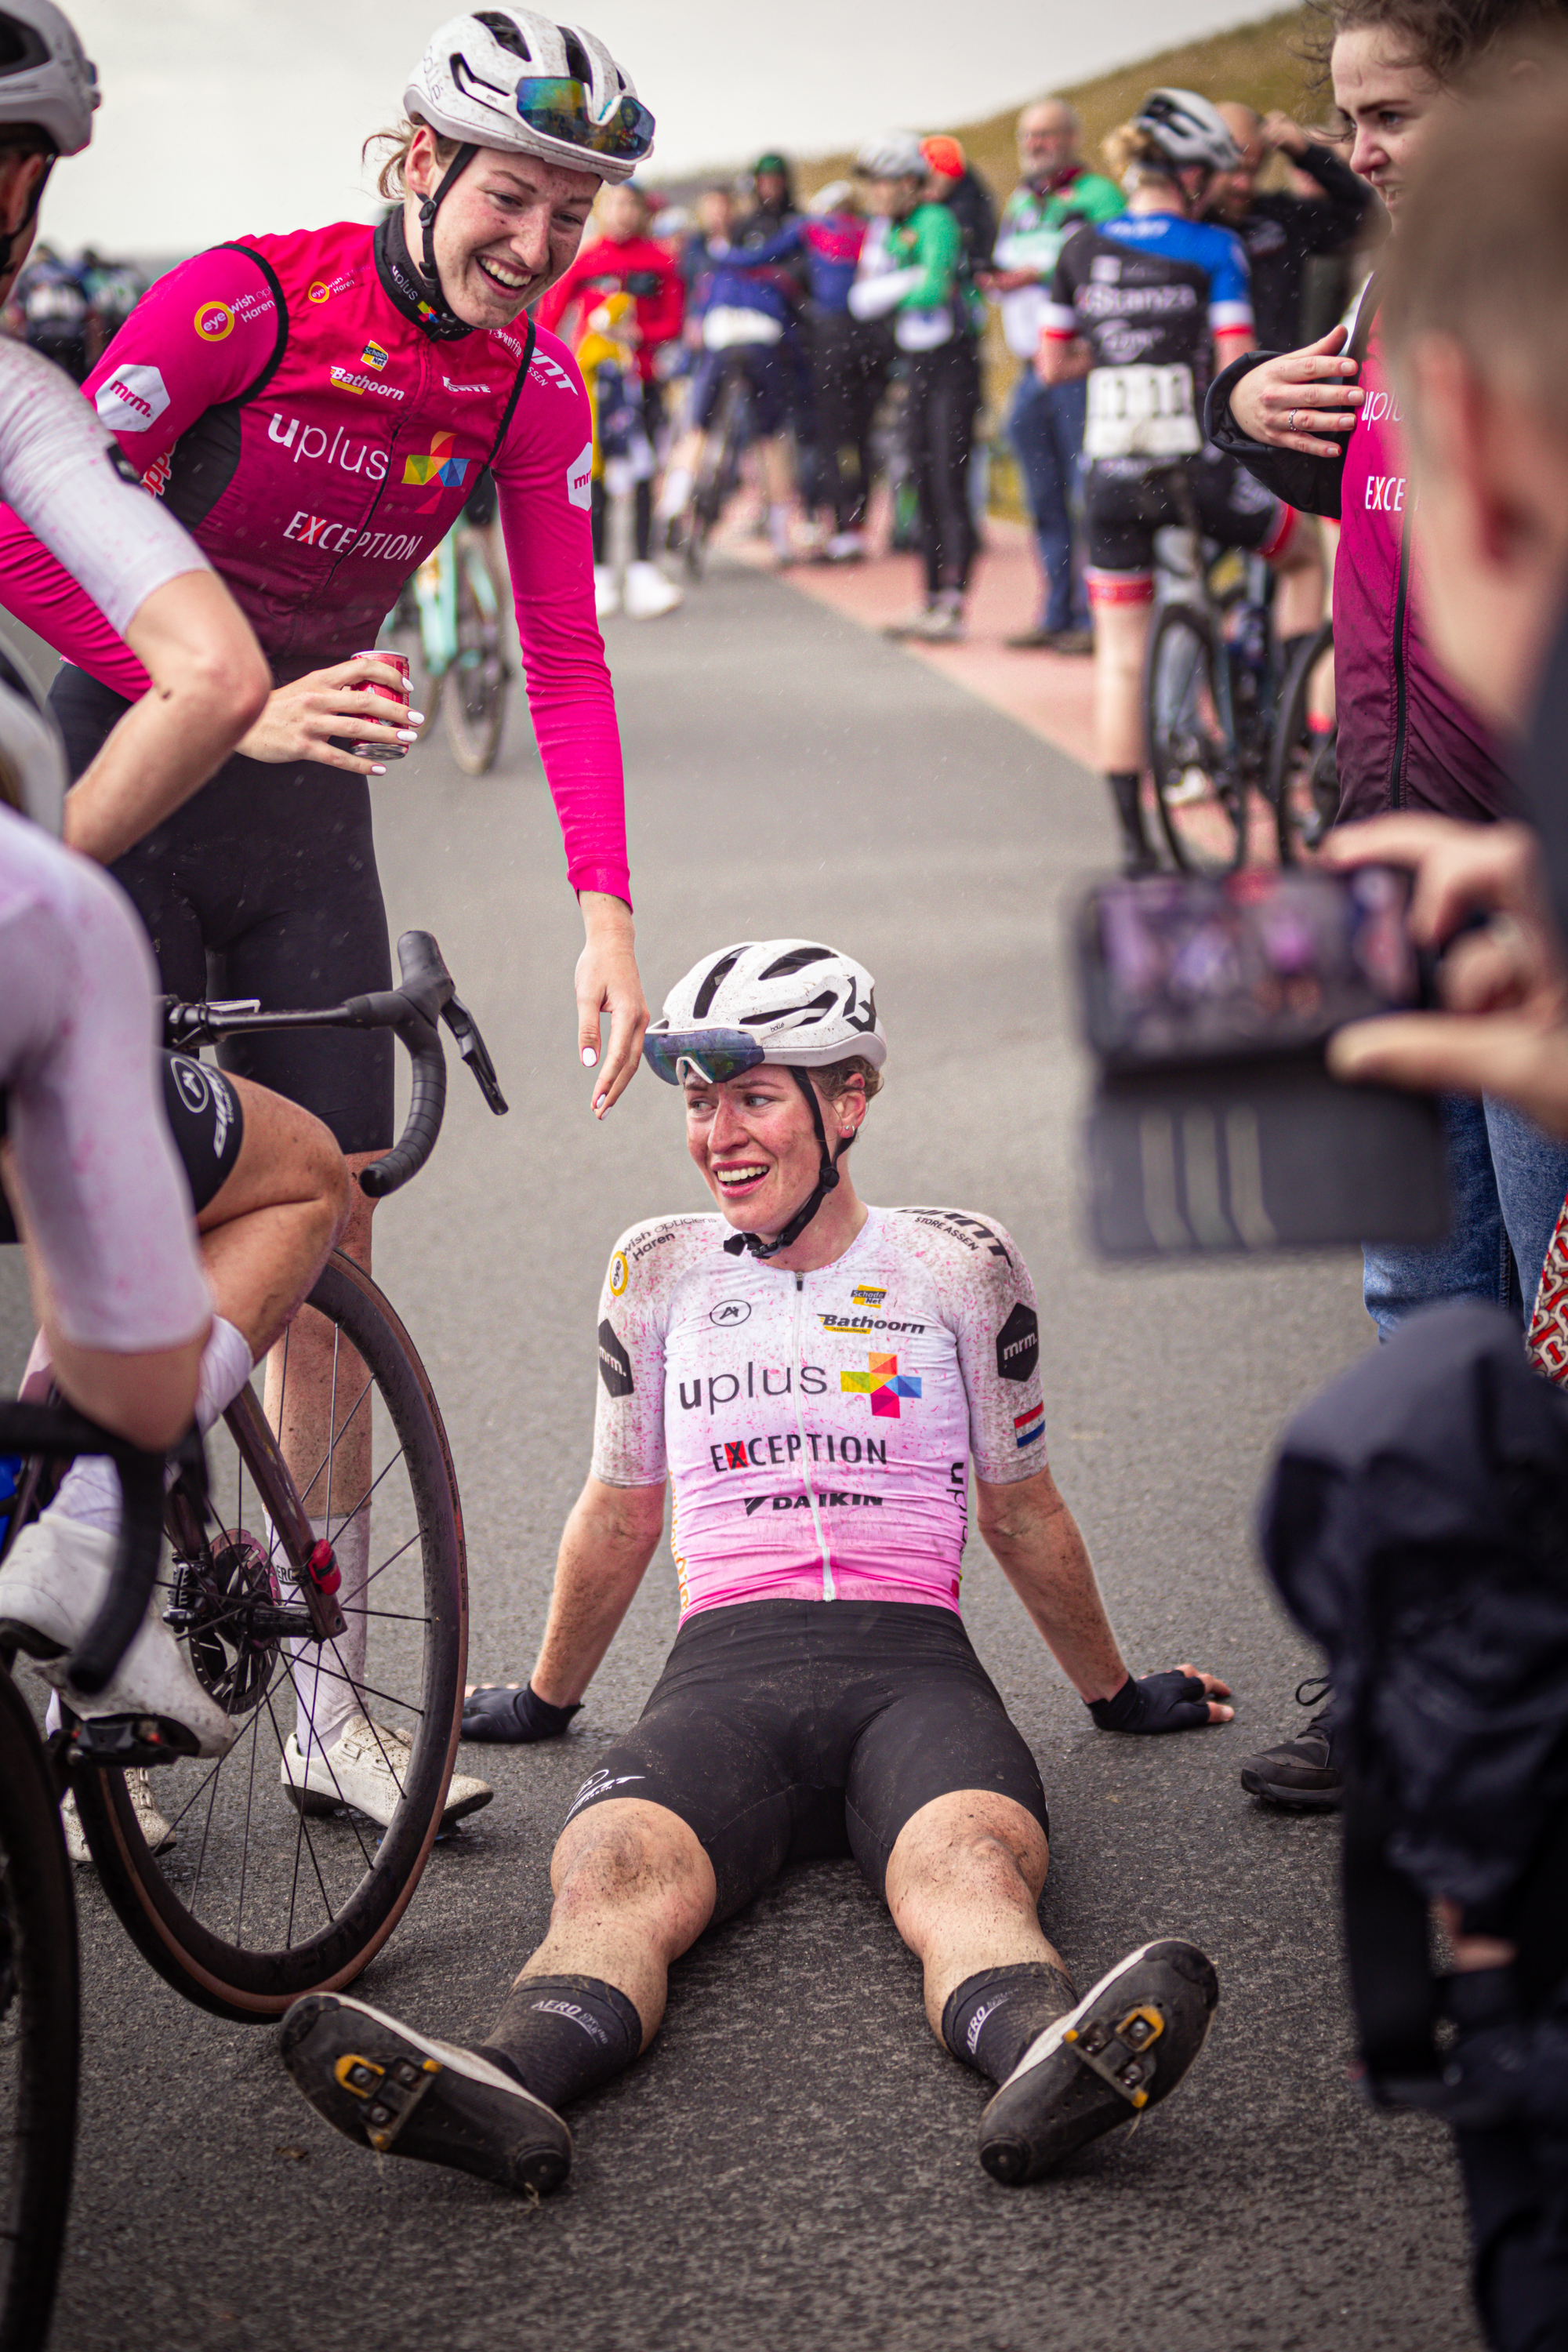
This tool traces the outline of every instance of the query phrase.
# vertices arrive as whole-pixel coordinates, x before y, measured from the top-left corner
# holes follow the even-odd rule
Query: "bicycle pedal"
[[[1102,2020],[1064,2033],[1063,2042],[1137,2111],[1148,2104],[1148,2085],[1155,2073],[1152,2060],[1146,2054],[1164,2032],[1164,2020],[1157,2010],[1139,2005],[1115,2025]]]
[[[353,2053],[341,2056],[332,2067],[335,2080],[342,2090],[367,2102],[364,2119],[367,2140],[377,2152],[388,2152],[416,2106],[443,2070],[438,2060],[398,2058],[385,2066]]]
[[[186,1727],[171,1718],[129,1714],[95,1717],[77,1722],[68,1735],[68,1755],[69,1765],[117,1769],[167,1764],[199,1754],[200,1741]]]

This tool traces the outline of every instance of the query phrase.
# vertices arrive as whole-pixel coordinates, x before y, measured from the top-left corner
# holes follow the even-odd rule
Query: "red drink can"
[[[409,657],[402,653],[377,648],[350,656],[353,660],[374,660],[397,670],[402,682],[400,694],[379,680],[364,680],[364,688],[400,704],[402,719],[406,722],[411,693],[411,668]],[[350,746],[357,756],[382,761],[406,757],[409,745],[359,742]]]

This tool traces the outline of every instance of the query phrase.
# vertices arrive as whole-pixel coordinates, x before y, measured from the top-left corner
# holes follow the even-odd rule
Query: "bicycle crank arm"
[[[339,1574],[329,1546],[317,1539],[275,1437],[249,1386],[246,1386],[226,1412],[226,1419],[238,1450],[260,1493],[270,1498],[275,1528],[289,1571],[308,1616],[310,1633],[320,1641],[334,1640],[346,1631],[346,1621],[337,1601]]]

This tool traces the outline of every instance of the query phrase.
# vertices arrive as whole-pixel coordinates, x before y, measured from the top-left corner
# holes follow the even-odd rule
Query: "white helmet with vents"
[[[918,137],[912,132],[897,131],[881,134],[865,143],[856,155],[853,169],[858,176],[887,181],[903,177],[926,178],[929,167]]]
[[[1175,166],[1199,165],[1216,172],[1231,171],[1240,161],[1240,148],[1215,105],[1198,92],[1165,87],[1148,93],[1135,119],[1136,127],[1149,135]]]
[[[92,112],[100,102],[96,69],[87,58],[70,22],[49,0],[5,0],[0,6],[0,125],[37,124],[63,157],[78,153],[90,143]]]
[[[435,32],[404,93],[405,110],[459,143],[525,152],[615,183],[626,180],[652,154],[654,119],[637,96],[635,85],[595,35],[523,8],[498,7],[456,16]]]
[[[733,1074],[764,1061],[806,1069],[828,1066],[859,1055],[877,1069],[886,1061],[886,1041],[876,1012],[874,980],[863,967],[829,947],[805,940],[785,939],[739,944],[705,957],[668,992],[660,1019],[647,1032],[644,1051],[652,1067],[669,1083],[679,1083],[681,1064],[697,1061],[709,1079]]]

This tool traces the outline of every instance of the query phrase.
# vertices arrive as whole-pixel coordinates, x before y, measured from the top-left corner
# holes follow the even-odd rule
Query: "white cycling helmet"
[[[482,146],[524,152],[616,183],[626,180],[652,154],[654,119],[637,99],[634,83],[594,35],[528,10],[504,6],[455,16],[434,33],[404,92],[404,110],[466,147]]]
[[[1179,167],[1199,165],[1218,173],[1232,170],[1240,162],[1240,147],[1215,105],[1201,94],[1180,89],[1163,88],[1148,93],[1135,119],[1135,127],[1150,135],[1171,163]]]
[[[0,802],[58,839],[63,830],[63,805],[68,782],[64,747],[57,724],[22,671],[0,649]]]
[[[777,940],[737,945],[704,957],[668,994],[660,1019],[647,1031],[643,1054],[657,1076],[678,1086],[689,1069],[700,1079],[719,1084],[764,1062],[791,1067],[811,1111],[820,1153],[816,1187],[779,1233],[768,1242],[752,1234],[736,1234],[723,1246],[733,1255],[745,1250],[764,1260],[794,1244],[839,1181],[837,1162],[854,1138],[842,1139],[835,1152],[828,1148],[817,1091],[805,1073],[859,1056],[879,1070],[886,1058],[886,1042],[876,1011],[874,981],[863,967],[828,947],[805,940]]]
[[[927,176],[929,168],[918,137],[913,132],[893,131],[879,135],[863,145],[856,155],[853,169],[858,176],[880,180]]]
[[[0,6],[0,125],[36,124],[47,135],[58,155],[77,154],[90,143],[92,112],[100,103],[96,69],[87,58],[71,24],[49,0],[5,0]]]

